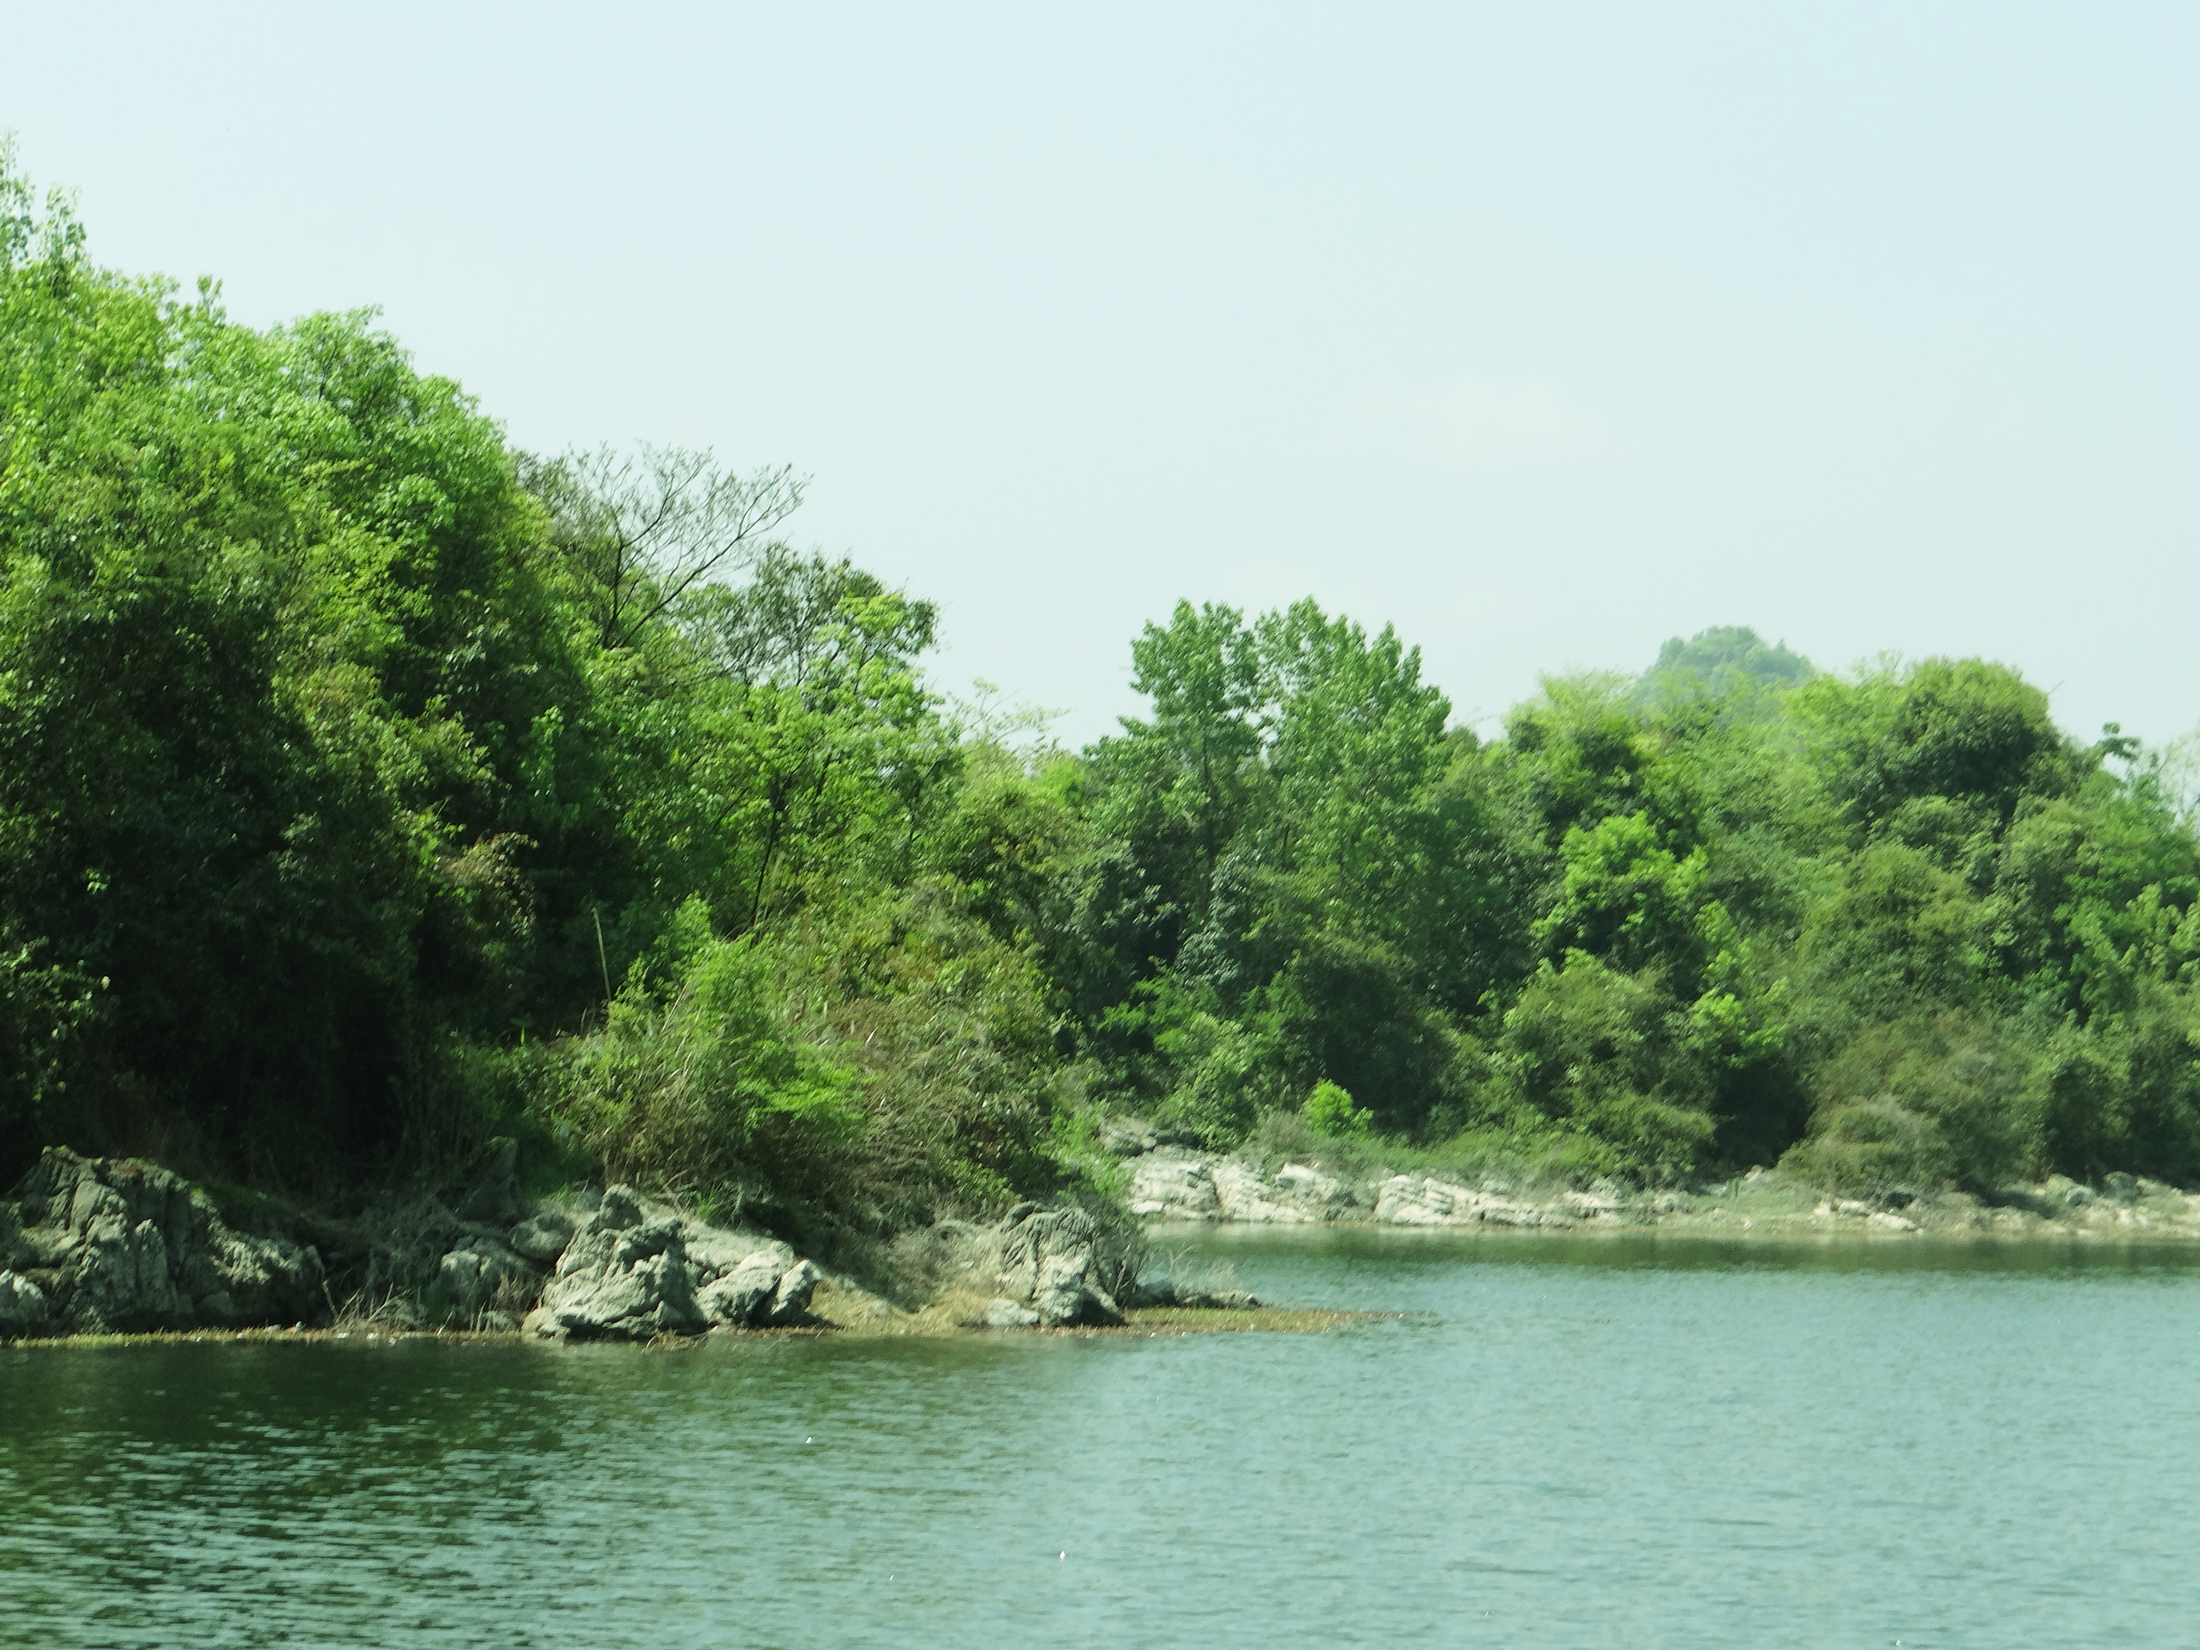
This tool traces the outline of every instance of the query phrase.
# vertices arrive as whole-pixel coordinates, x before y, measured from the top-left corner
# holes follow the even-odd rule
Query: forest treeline
[[[802,479],[678,450],[531,458],[450,381],[421,374],[369,315],[321,315],[263,332],[229,321],[216,293],[100,269],[64,199],[40,202],[9,167],[0,206],[0,1177],[57,1142],[306,1191],[460,1163],[493,1133],[709,1202],[770,1202],[879,1231],[1073,1180],[1097,1115],[1128,1109],[1222,1147],[1284,1113],[1318,1134],[1378,1134],[1567,1175],[1658,1182],[1775,1160],[1832,1185],[1991,1185],[2052,1171],[2200,1180],[2200,851],[2186,790],[2129,739],[2072,740],[2016,672],[1981,660],[1927,660],[1830,675],[1738,628],[1673,642],[1641,678],[1554,678],[1487,740],[1460,725],[1409,645],[1303,602],[1264,616],[1184,603],[1131,643],[1143,714],[1075,754],[928,685],[936,609],[849,563],[788,545]]]

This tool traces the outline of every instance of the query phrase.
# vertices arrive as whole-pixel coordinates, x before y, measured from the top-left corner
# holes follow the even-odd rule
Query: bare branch
[[[698,584],[750,562],[767,535],[799,507],[808,483],[788,465],[760,468],[746,475],[718,467],[710,451],[643,444],[632,457],[607,449],[571,456],[565,461],[580,498],[568,507],[569,535],[582,543],[599,566],[605,596],[601,640],[605,647],[627,647]]]

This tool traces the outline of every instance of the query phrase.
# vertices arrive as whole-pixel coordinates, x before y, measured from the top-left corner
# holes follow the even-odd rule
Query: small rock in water
[[[1015,1301],[1002,1297],[990,1301],[985,1308],[982,1320],[986,1327],[993,1329],[1031,1328],[1039,1325],[1040,1317],[1036,1311]]]

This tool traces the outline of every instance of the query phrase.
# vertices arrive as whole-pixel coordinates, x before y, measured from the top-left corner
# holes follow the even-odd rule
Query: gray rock
[[[1349,1211],[1357,1205],[1359,1199],[1345,1183],[1308,1165],[1285,1163],[1274,1176],[1275,1189],[1282,1199],[1313,1209],[1325,1219]]]
[[[782,1255],[781,1269],[792,1262],[792,1252],[787,1246],[758,1234],[715,1227],[691,1218],[681,1219],[682,1239],[689,1259],[691,1274],[697,1290],[729,1274],[758,1254],[768,1251]]]
[[[228,1321],[240,1324],[325,1322],[331,1311],[320,1255],[313,1249],[276,1239],[246,1237],[216,1225],[208,1234],[214,1267],[230,1305]],[[218,1310],[207,1311],[209,1321],[223,1321]]]
[[[770,1243],[739,1262],[732,1271],[706,1285],[697,1295],[698,1306],[711,1324],[744,1328],[759,1322],[771,1305],[780,1280],[794,1265],[793,1253],[785,1244]]]
[[[509,1245],[517,1254],[538,1265],[551,1266],[555,1264],[575,1230],[574,1219],[562,1211],[551,1209],[542,1211],[513,1227],[508,1236]]]
[[[809,1260],[799,1260],[781,1276],[763,1316],[766,1323],[782,1326],[800,1322],[807,1317],[811,1298],[818,1285],[824,1281],[824,1274]]]
[[[446,1253],[439,1262],[436,1285],[445,1303],[445,1321],[459,1327],[485,1326],[493,1302],[508,1306],[522,1299],[533,1299],[541,1280],[540,1271],[510,1249],[489,1239],[473,1238]]]
[[[1379,1188],[1374,1218],[1381,1224],[1408,1226],[1437,1226],[1470,1224],[1479,1218],[1478,1211],[1485,1199],[1482,1194],[1431,1178],[1396,1175],[1383,1182]]]
[[[1375,1217],[1378,1223],[1408,1226],[1461,1226],[1479,1224],[1527,1228],[1575,1226],[1582,1217],[1570,1208],[1515,1201],[1495,1190],[1475,1191],[1431,1178],[1399,1175],[1383,1182],[1379,1188]]]
[[[1039,1322],[1046,1327],[1120,1324],[1124,1318],[1115,1300],[1092,1279],[1092,1257],[1088,1250],[1048,1256],[1041,1266],[1030,1302]]]
[[[607,1188],[596,1210],[569,1241],[544,1292],[541,1309],[526,1320],[536,1333],[577,1338],[645,1339],[661,1333],[697,1334],[709,1326],[695,1299],[679,1221],[668,1216],[646,1217],[639,1196],[629,1187]]]
[[[1102,1119],[1098,1127],[1099,1140],[1104,1150],[1117,1157],[1133,1157],[1153,1151],[1160,1142],[1159,1137],[1152,1125],[1138,1118],[1126,1116],[1110,1116]]]
[[[59,1148],[48,1150],[15,1190],[7,1240],[19,1273],[46,1302],[49,1331],[60,1333],[138,1332],[239,1324],[321,1322],[329,1313],[319,1253],[281,1238],[242,1234],[228,1226],[207,1196],[167,1170],[131,1160],[90,1159]]]
[[[0,1340],[39,1334],[46,1328],[49,1315],[48,1304],[43,1292],[30,1280],[8,1271],[0,1271]]]
[[[1044,1209],[1034,1203],[1013,1208],[1000,1227],[999,1281],[1005,1295],[1029,1303],[1045,1326],[1121,1323],[1117,1294],[1135,1287],[1137,1256],[1104,1231],[1085,1210],[1072,1206]]]
[[[1130,1212],[1141,1217],[1208,1220],[1217,1218],[1222,1212],[1210,1162],[1201,1156],[1169,1147],[1136,1160],[1129,1192]]]
[[[15,1205],[0,1200],[0,1271],[39,1264],[43,1261],[32,1248],[22,1231]]]
[[[1242,1163],[1224,1162],[1215,1164],[1211,1172],[1217,1199],[1223,1218],[1234,1222],[1265,1224],[1293,1224],[1308,1223],[1319,1218],[1294,1202],[1279,1201],[1273,1194],[1276,1190],[1262,1179],[1257,1169]]]
[[[1039,1313],[1020,1303],[1006,1298],[996,1298],[987,1304],[981,1320],[985,1327],[993,1329],[1009,1329],[1037,1327],[1041,1321]]]

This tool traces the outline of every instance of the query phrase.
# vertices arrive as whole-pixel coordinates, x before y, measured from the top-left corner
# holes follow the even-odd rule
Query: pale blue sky
[[[1429,672],[1485,730],[1548,669],[1643,666],[1667,634],[1745,622],[1833,667],[1882,650],[1987,654],[2025,669],[2080,733],[2112,717],[2156,741],[2200,723],[2193,615],[2200,610],[2200,8],[2138,5],[1761,4],[984,8],[0,6],[0,112],[38,181],[75,185],[102,262],[220,278],[240,319],[377,303],[424,367],[460,378],[526,446],[680,440],[745,464],[789,460],[816,478],[796,531],[944,604],[944,686],[982,676],[1070,714],[1061,731],[1082,740],[1128,709],[1128,638],[1182,596],[1262,608],[1307,593],[1422,645]]]

